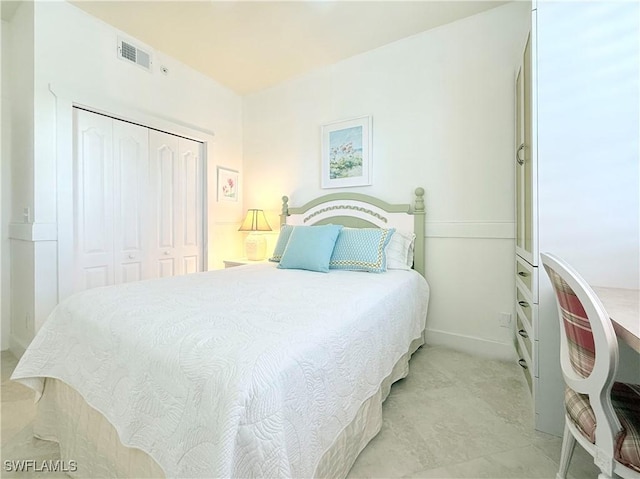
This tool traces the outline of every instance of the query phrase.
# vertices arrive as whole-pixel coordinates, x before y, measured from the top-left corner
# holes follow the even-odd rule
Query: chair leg
[[[565,425],[564,429],[562,446],[559,470],[556,476],[556,479],[566,479],[568,468],[576,445],[576,441],[565,420]]]

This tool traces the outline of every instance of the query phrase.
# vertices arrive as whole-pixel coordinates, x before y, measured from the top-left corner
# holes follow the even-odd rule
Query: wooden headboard
[[[367,195],[348,192],[328,194],[317,198],[300,207],[289,207],[287,195],[282,197],[282,211],[280,217],[280,224],[301,225],[341,224],[348,227],[368,227],[395,228],[400,231],[415,233],[414,262],[414,269],[424,276],[424,268],[425,264],[424,255],[425,221],[424,188],[415,188],[415,197],[412,205],[408,204],[390,204],[377,198]]]

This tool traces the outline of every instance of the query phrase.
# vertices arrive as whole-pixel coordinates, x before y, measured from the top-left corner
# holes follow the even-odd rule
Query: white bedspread
[[[295,270],[278,270],[271,264],[264,264],[88,290],[71,297],[56,308],[25,353],[12,377],[41,392],[45,377],[58,378],[75,389],[114,425],[124,445],[141,449],[151,455],[170,477],[311,477],[320,458],[361,406],[376,390],[408,346],[424,330],[428,298],[428,283],[414,271],[390,271],[380,274],[334,271],[327,274]]]

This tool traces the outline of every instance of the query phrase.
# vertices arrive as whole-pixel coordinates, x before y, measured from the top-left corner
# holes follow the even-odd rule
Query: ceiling
[[[84,0],[71,3],[131,36],[201,72],[240,94],[255,92],[287,79],[432,28],[502,5],[506,1],[434,1],[346,1],[342,0],[290,1],[105,1]]]

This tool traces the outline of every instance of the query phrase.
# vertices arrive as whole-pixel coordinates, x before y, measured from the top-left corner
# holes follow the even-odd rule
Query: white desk
[[[599,297],[611,319],[617,336],[628,344],[631,348],[640,353],[640,290],[600,287],[591,287]]]

